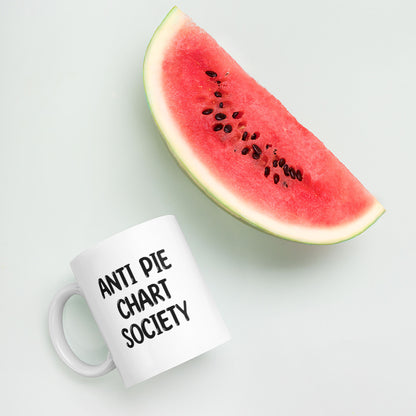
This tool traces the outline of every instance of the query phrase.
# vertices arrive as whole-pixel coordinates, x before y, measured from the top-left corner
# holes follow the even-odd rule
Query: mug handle
[[[64,363],[77,373],[84,376],[91,377],[97,377],[105,374],[116,368],[109,351],[106,359],[103,363],[96,365],[87,364],[75,355],[68,343],[63,328],[63,311],[66,303],[70,297],[77,294],[82,296],[82,293],[79,287],[76,283],[71,283],[60,290],[53,299],[49,311],[49,331],[52,343],[58,355]]]

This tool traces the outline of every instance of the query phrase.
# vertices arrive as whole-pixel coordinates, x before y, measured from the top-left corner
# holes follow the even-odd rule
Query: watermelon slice
[[[144,82],[149,106],[156,122],[170,150],[181,166],[204,192],[222,207],[238,218],[268,233],[296,241],[315,244],[330,244],[348,239],[362,232],[379,218],[384,211],[381,205],[331,152],[309,131],[298,122],[279,101],[247,74],[215,40],[175,6],[156,31],[147,49],[144,64]]]

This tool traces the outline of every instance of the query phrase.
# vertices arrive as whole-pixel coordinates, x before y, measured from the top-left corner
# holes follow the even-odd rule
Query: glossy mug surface
[[[75,371],[86,376],[99,376],[118,368],[126,388],[169,369],[201,354],[227,341],[231,337],[205,285],[189,248],[174,216],[168,215],[151,220],[128,229],[109,238],[74,258],[70,263],[76,282],[65,287],[56,295],[50,307],[49,324],[51,339],[60,358]],[[74,293],[84,296],[109,349],[109,354],[104,363],[94,366],[83,362],[73,353],[66,340],[62,326],[62,314],[65,303]]]

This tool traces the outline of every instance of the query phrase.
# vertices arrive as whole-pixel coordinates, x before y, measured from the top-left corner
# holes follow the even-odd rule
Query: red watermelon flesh
[[[334,155],[308,130],[299,123],[276,98],[249,76],[217,42],[175,7],[156,32],[147,51],[144,68],[145,87],[151,110],[173,154],[198,185],[219,204],[238,217],[270,233],[294,240],[312,243],[332,243],[349,238],[363,231],[383,213],[384,209],[376,200]]]

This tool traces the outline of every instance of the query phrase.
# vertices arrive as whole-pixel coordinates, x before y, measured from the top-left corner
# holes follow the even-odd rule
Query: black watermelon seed
[[[214,95],[217,97],[222,97],[222,96],[221,92],[217,91],[213,93],[215,94]]]
[[[266,144],[266,149],[268,149],[273,146],[270,144]]]
[[[295,179],[296,177],[296,172],[294,168],[292,167],[290,167],[289,172],[292,179]]]
[[[219,108],[223,108],[224,105],[223,102],[220,102],[219,104]]]
[[[215,115],[215,119],[218,120],[222,120],[226,118],[226,115],[223,113],[218,113]]]
[[[290,175],[289,171],[289,167],[286,163],[283,167],[283,169],[285,176],[289,176]]]
[[[279,161],[279,166],[282,167],[286,162],[284,158],[281,158]]]
[[[276,167],[278,166],[278,162],[279,161],[275,160],[273,162],[273,167],[277,168]]]
[[[208,71],[205,72],[207,76],[208,74],[208,76],[213,78],[217,77],[217,73],[216,73],[213,71],[208,70]]]
[[[254,152],[259,154],[259,156],[262,152],[262,151],[259,146],[258,146],[254,144],[252,146]]]
[[[270,167],[266,166],[268,167],[265,167],[265,171],[264,172],[265,177],[268,177],[270,173]]]
[[[278,174],[274,174],[273,179],[275,184],[277,184],[279,182],[280,178]]]
[[[202,111],[203,116],[204,115],[208,115],[212,113],[213,111],[213,109],[209,109],[211,108],[207,109],[206,109]]]
[[[221,81],[217,80],[216,82],[218,85],[221,84]]]
[[[296,176],[299,181],[302,181],[303,177],[302,179],[302,174],[300,170],[297,170],[296,172]]]
[[[248,133],[245,131],[242,136],[242,140],[245,141],[247,140]]]
[[[241,153],[244,155],[247,155],[248,154],[250,150],[249,147],[244,147],[246,148],[243,148]]]
[[[219,123],[217,124],[215,124],[213,128],[214,131],[219,131],[223,128],[223,124]]]
[[[260,154],[259,154],[255,152],[254,151],[252,155],[253,159],[257,159],[256,160],[260,158]]]
[[[253,133],[252,137],[251,135],[251,140],[253,140],[257,139],[257,137],[256,133]]]
[[[234,117],[234,119],[238,117],[239,113],[240,112],[233,112],[232,117],[233,119]]]
[[[232,130],[232,126],[229,124],[228,124],[224,126],[224,132],[226,133],[230,133]]]

